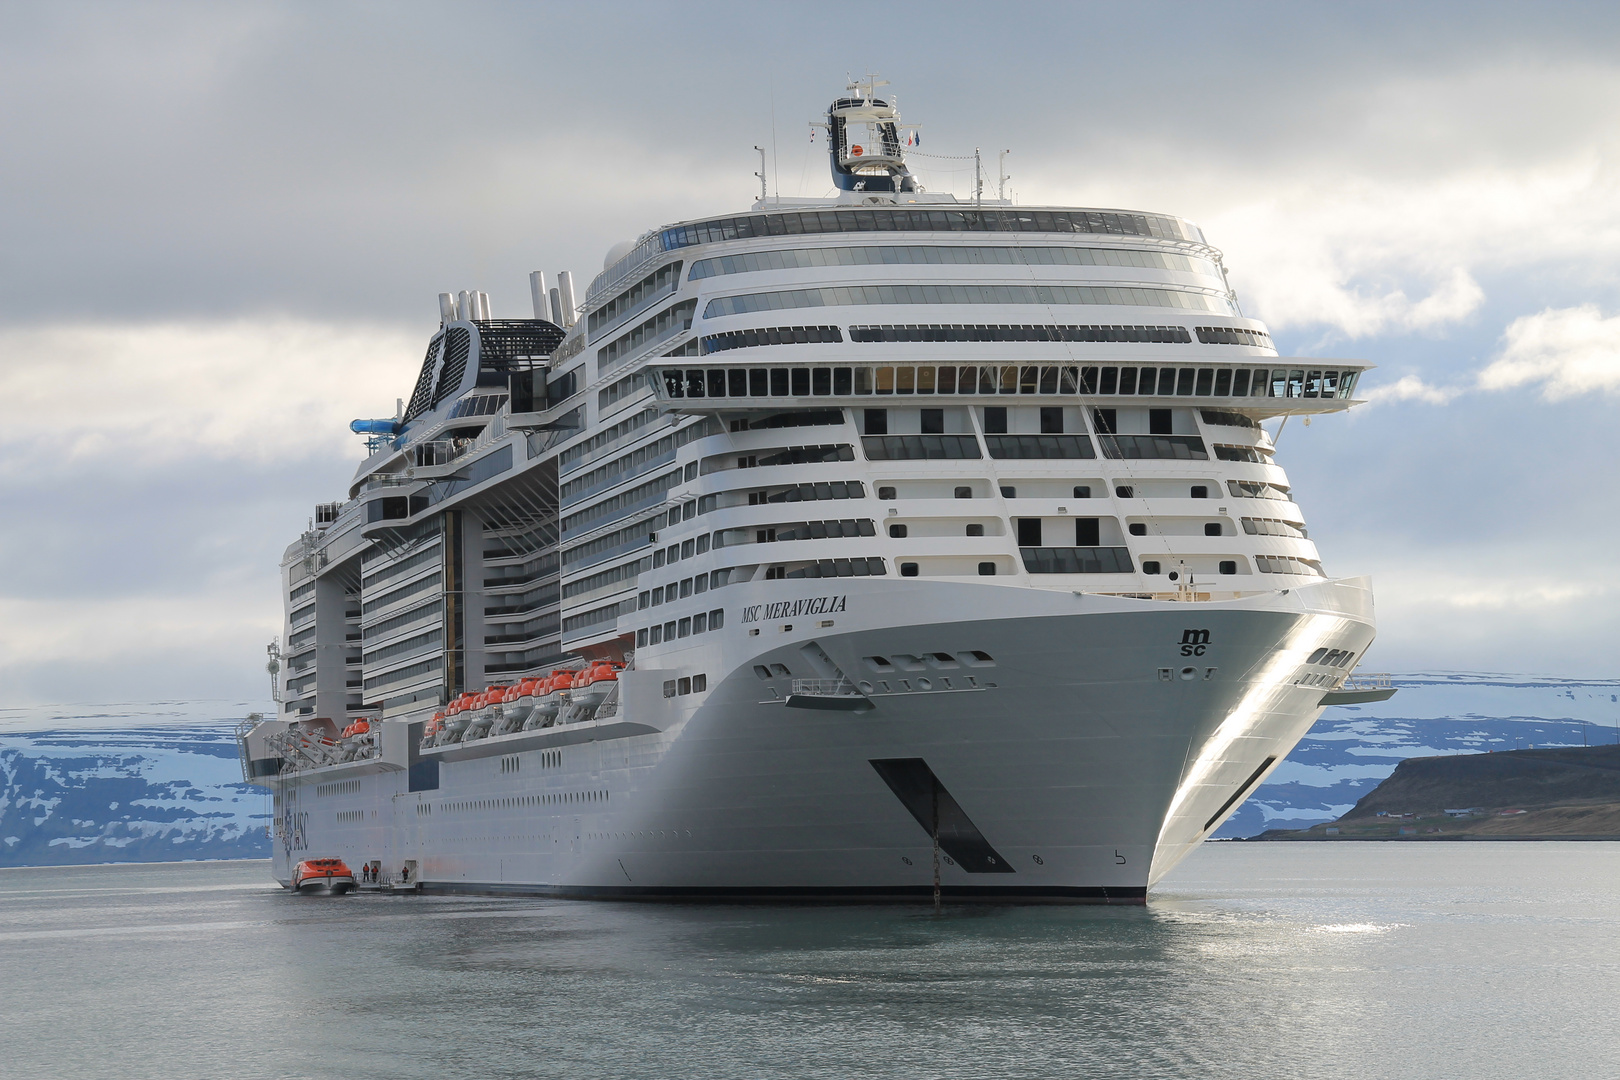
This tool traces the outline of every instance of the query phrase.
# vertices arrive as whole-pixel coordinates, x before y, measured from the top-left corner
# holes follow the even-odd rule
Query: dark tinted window
[[[1190,487],[1190,497],[1196,499],[1204,499],[1208,498],[1208,490],[1206,486],[1199,485]]]
[[[914,562],[904,562],[900,564],[900,572],[902,577],[916,577],[919,573],[918,564]]]
[[[921,434],[944,434],[943,409],[921,409]]]
[[[1112,434],[1117,433],[1117,410],[1097,408],[1093,410],[1094,423],[1098,433],[1105,434]]]
[[[1168,435],[1172,433],[1172,415],[1170,409],[1149,409],[1149,433],[1156,435]]]
[[[905,538],[908,534],[908,525],[896,523],[889,526],[888,531],[891,538]]]
[[[1042,545],[1042,523],[1040,519],[1017,519],[1017,525],[1018,543],[1020,547],[1038,547]]]
[[[1091,488],[1086,485],[1078,485],[1073,488],[1073,497],[1077,499],[1089,499],[1091,496]]]
[[[1227,560],[1219,562],[1219,573],[1223,575],[1234,575],[1237,573],[1236,562],[1231,560]]]
[[[1222,525],[1218,522],[1205,523],[1204,531],[1206,536],[1218,536],[1222,535]]]
[[[896,489],[891,486],[883,486],[878,488],[878,498],[884,500],[892,500],[896,498]]]
[[[1142,564],[1142,573],[1150,575],[1158,575],[1161,571],[1160,563],[1156,561],[1144,561]]]
[[[1041,434],[1063,434],[1063,409],[1059,407],[1041,407],[1040,412]]]
[[[985,407],[984,412],[984,431],[989,434],[1003,434],[1008,432],[1006,407]]]
[[[864,409],[864,435],[884,435],[888,434],[887,409],[869,409]]]
[[[995,576],[996,571],[994,562],[980,562],[978,565],[978,572],[979,576]]]
[[[972,490],[970,486],[957,486],[954,490],[954,497],[960,499],[967,499],[972,498]]]
[[[1100,534],[1099,519],[1093,518],[1078,518],[1075,523],[1076,527],[1076,534],[1075,545],[1082,547],[1091,547],[1100,546]]]
[[[972,523],[965,526],[965,535],[972,537],[981,537],[985,535],[984,529],[984,525],[980,523]]]
[[[1145,536],[1147,532],[1145,523],[1131,523],[1128,528],[1131,535],[1136,536]]]

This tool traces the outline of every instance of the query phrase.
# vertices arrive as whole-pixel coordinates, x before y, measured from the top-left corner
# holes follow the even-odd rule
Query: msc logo
[[[1206,629],[1184,629],[1181,640],[1181,647],[1180,652],[1182,656],[1204,656],[1210,641],[1210,632]]]

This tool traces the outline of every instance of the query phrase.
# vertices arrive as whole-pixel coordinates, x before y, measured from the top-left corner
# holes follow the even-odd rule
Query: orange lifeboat
[[[617,680],[617,672],[612,664],[606,661],[596,661],[577,674],[574,680],[572,700],[576,703],[590,708],[602,703]]]
[[[329,894],[340,894],[355,888],[355,879],[351,869],[339,858],[318,858],[299,861],[294,870],[290,887],[296,892],[323,892]]]

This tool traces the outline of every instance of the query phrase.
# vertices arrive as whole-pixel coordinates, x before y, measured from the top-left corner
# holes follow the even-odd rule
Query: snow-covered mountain
[[[242,784],[234,737],[235,717],[274,708],[258,702],[191,701],[179,702],[0,709],[0,866],[269,856],[269,800],[263,789]],[[1620,741],[1620,680],[1583,680],[1476,674],[1410,674],[1395,677],[1400,691],[1386,703],[1329,709],[1285,762],[1217,833],[1221,837],[1250,836],[1271,828],[1303,827],[1340,816],[1408,757],[1530,746],[1575,745]]]
[[[1539,746],[1578,745],[1620,742],[1620,680],[1585,680],[1486,674],[1414,673],[1393,677],[1399,692],[1388,701],[1360,706],[1331,706],[1287,758],[1215,835],[1221,838],[1252,836],[1271,828],[1303,828],[1339,817],[1385,779],[1403,758]]]
[[[266,709],[259,703],[208,701],[0,709],[0,866],[268,857],[271,848],[264,828],[272,818],[265,789],[243,785],[231,715]]]

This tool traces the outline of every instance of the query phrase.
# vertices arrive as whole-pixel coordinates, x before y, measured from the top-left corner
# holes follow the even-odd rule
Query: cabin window
[[[1147,575],[1158,575],[1161,571],[1161,564],[1157,561],[1148,560],[1142,562],[1142,572]]]
[[[985,535],[984,525],[981,523],[971,523],[966,525],[965,530],[965,535],[972,537],[981,537]]]
[[[1017,497],[1016,487],[1010,486],[1003,486],[999,488],[1000,494],[1003,498],[1012,499]]]
[[[891,486],[883,486],[878,488],[878,498],[882,500],[892,500],[896,499],[896,488]]]
[[[1060,434],[1064,433],[1063,412],[1062,407],[1041,407],[1040,412],[1041,434]]]
[[[1093,417],[1095,429],[1100,434],[1117,434],[1117,410],[1111,409],[1093,408]]]
[[[1100,520],[1096,518],[1077,518],[1075,522],[1076,533],[1075,546],[1080,547],[1095,547],[1100,546]]]
[[[1122,499],[1129,499],[1134,498],[1134,487],[1126,485],[1122,485],[1115,488],[1115,496]]]
[[[888,415],[886,409],[864,409],[864,423],[863,434],[868,435],[886,435],[888,431]]]
[[[1087,499],[1091,498],[1091,488],[1087,485],[1078,485],[1073,487],[1073,497],[1077,499]]]
[[[1023,547],[1038,547],[1042,545],[1042,519],[1026,519],[1017,519],[1018,546]]]
[[[972,490],[970,486],[956,486],[954,489],[954,497],[958,499],[968,499],[972,498]],[[893,489],[888,489],[892,492]]]
[[[1155,435],[1172,435],[1172,412],[1168,409],[1149,409],[1149,433]]]
[[[1136,522],[1138,523],[1130,523],[1128,527],[1130,535],[1135,536],[1144,536],[1148,533],[1145,523]]]
[[[1007,407],[985,407],[984,412],[984,430],[986,434],[1004,434],[1008,432]]]
[[[1222,536],[1222,525],[1218,522],[1205,523],[1204,530],[1206,536]]]
[[[922,434],[944,434],[944,413],[942,409],[921,409],[920,430]]]
[[[1208,499],[1208,486],[1196,485],[1190,488],[1190,498],[1197,499]]]
[[[979,576],[995,576],[996,572],[995,562],[991,561],[978,563],[978,572]]]
[[[906,538],[908,534],[908,528],[906,524],[890,524],[888,531],[891,538]]]
[[[1222,575],[1235,575],[1237,572],[1237,563],[1233,560],[1226,560],[1219,563],[1219,573]]]
[[[904,562],[900,564],[901,577],[917,577],[919,574],[919,568],[917,563],[913,562]]]

